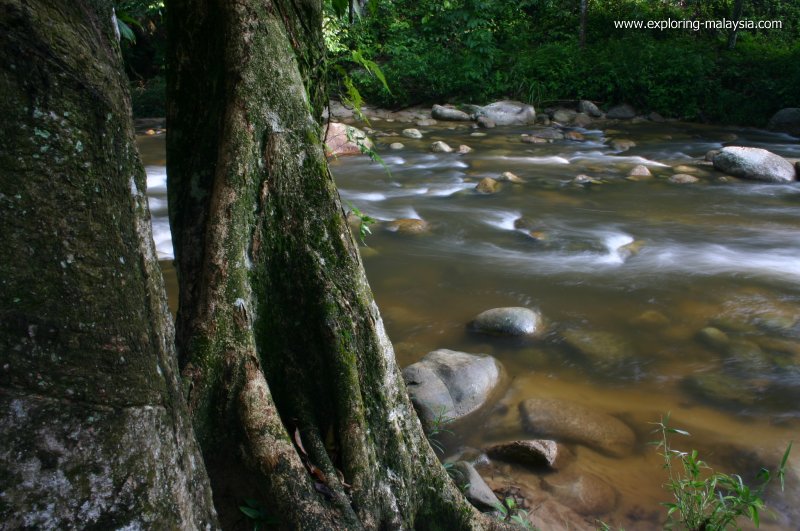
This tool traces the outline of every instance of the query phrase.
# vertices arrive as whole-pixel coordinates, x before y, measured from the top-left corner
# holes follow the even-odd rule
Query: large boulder
[[[471,121],[471,116],[465,112],[450,106],[442,106],[437,104],[433,106],[431,113],[432,117],[438,120],[451,121]]]
[[[713,164],[716,169],[737,177],[768,182],[785,183],[794,181],[796,177],[796,169],[792,164],[783,158],[769,151],[759,148],[731,146],[723,148],[713,159]]]
[[[602,117],[602,113],[598,107],[592,102],[587,100],[580,100],[578,108],[579,112],[584,113],[592,117],[598,118]]]
[[[493,335],[508,336],[537,336],[542,334],[544,330],[543,318],[539,312],[523,307],[503,307],[487,310],[479,314],[470,324],[471,328],[479,332]]]
[[[492,103],[486,106],[478,108],[476,112],[476,117],[481,116],[485,116],[497,125],[524,125],[534,123],[536,116],[534,107],[520,102],[507,100]]]
[[[523,428],[532,434],[561,442],[572,442],[587,446],[605,454],[617,457],[625,456],[631,453],[636,441],[635,433],[622,421],[609,415],[579,404],[559,399],[539,398],[531,398],[520,403],[519,408]]]
[[[470,354],[446,349],[440,349],[428,353],[422,360],[405,368],[403,374],[410,395],[424,425],[428,428],[434,424],[437,419],[458,419],[476,411],[486,403],[500,382],[502,369],[498,361],[491,356]]]
[[[635,117],[636,113],[635,109],[631,106],[627,104],[623,104],[612,107],[607,113],[606,117],[610,119],[631,119]]]
[[[800,136],[800,108],[784,108],[775,113],[769,121],[768,126],[769,129],[788,133],[796,136]]]
[[[372,148],[373,144],[364,131],[351,126],[336,122],[331,122],[327,127],[325,140],[326,148],[326,154],[329,156],[339,156],[360,154],[361,150],[359,144],[367,148]]]

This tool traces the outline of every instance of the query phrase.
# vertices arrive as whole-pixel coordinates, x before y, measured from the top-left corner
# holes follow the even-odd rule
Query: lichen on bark
[[[178,383],[171,322],[153,246],[145,190],[145,175],[134,145],[128,93],[112,21],[112,2],[103,0],[69,2],[1,0],[0,9],[0,199],[0,346],[3,356],[0,377],[0,521],[11,528],[160,527],[201,528],[217,525],[206,474],[196,445]]]

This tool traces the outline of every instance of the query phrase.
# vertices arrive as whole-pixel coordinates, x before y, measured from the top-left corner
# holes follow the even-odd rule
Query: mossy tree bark
[[[236,508],[246,498],[256,498],[288,529],[470,529],[496,526],[469,506],[431,450],[409,401],[323,153],[318,122],[323,91],[319,75],[322,62],[321,3],[317,0],[246,0],[228,3],[211,0],[173,0],[169,5],[168,147],[167,151],[170,212],[181,294],[177,322],[177,344],[195,428],[205,457],[223,527],[235,527],[242,519]]]
[[[0,242],[0,493],[0,527],[11,529],[204,528],[217,525],[209,484],[179,385],[172,327],[151,234],[144,173],[134,146],[127,83],[123,75],[111,0],[0,0]]]

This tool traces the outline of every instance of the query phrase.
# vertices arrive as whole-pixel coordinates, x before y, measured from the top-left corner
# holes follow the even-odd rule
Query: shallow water
[[[451,427],[455,433],[443,441],[450,453],[464,446],[480,448],[491,442],[525,437],[516,414],[518,401],[534,396],[569,399],[621,418],[637,433],[638,445],[630,457],[609,458],[584,447],[576,447],[575,470],[594,473],[608,480],[619,491],[615,510],[592,516],[628,529],[660,528],[659,502],[668,500],[660,458],[647,442],[653,439],[651,423],[670,411],[672,425],[689,429],[693,437],[676,443],[681,449],[698,448],[709,463],[732,472],[755,473],[761,464],[774,465],[781,451],[800,429],[800,186],[718,180],[722,175],[701,160],[706,151],[730,144],[763,147],[787,157],[800,158],[800,144],[789,136],[753,130],[670,123],[613,125],[614,132],[579,129],[588,141],[523,144],[518,136],[530,129],[497,128],[478,138],[468,129],[426,128],[423,140],[379,136],[378,149],[389,171],[363,157],[343,157],[330,163],[343,199],[379,221],[407,217],[426,219],[432,228],[428,234],[405,236],[375,227],[361,256],[402,367],[439,347],[494,355],[510,376],[507,390],[497,403]],[[548,335],[535,342],[482,337],[469,332],[465,325],[482,310],[502,306],[539,307],[548,322]],[[162,260],[171,258],[166,208],[162,137],[141,137],[141,147],[147,169],[156,244]],[[626,353],[608,362],[569,346],[563,336],[571,330],[604,338]],[[503,183],[499,194],[479,195],[473,189],[478,180],[510,170],[527,182],[520,184]],[[773,528],[799,528],[800,514],[791,497],[772,500],[780,515]],[[500,466],[483,471],[502,483],[504,475],[533,489],[540,479],[527,471]],[[726,331],[733,346],[714,349],[698,339],[698,331],[710,325]],[[666,182],[676,165],[696,166],[699,183],[681,186]],[[474,148],[468,155],[429,153],[428,146],[437,139]],[[625,180],[628,171],[636,164],[646,164],[655,178],[638,183]],[[636,147],[620,153],[604,144],[610,137],[634,139]],[[408,124],[374,121],[375,130],[396,134]],[[606,182],[583,187],[569,183],[577,174],[586,174]],[[402,141],[406,149],[389,151],[388,143]],[[520,216],[528,221],[524,230],[514,228]]]

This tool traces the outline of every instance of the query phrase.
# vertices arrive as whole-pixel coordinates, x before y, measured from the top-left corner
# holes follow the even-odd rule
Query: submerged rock
[[[741,380],[721,372],[717,371],[709,373],[699,374],[689,376],[682,381],[683,388],[698,397],[709,401],[717,405],[729,408],[733,407],[752,406],[758,402],[758,396]]]
[[[564,134],[564,138],[567,140],[583,142],[585,139],[584,135],[576,131],[569,131]]]
[[[737,177],[768,182],[784,183],[793,182],[796,177],[796,171],[792,164],[783,158],[766,150],[758,148],[732,146],[723,148],[713,159],[713,166],[719,170]]]
[[[564,134],[558,129],[554,128],[547,128],[545,129],[540,129],[532,132],[529,137],[523,137],[526,138],[536,138],[548,140],[560,140],[564,138]]]
[[[579,329],[567,329],[561,332],[567,345],[578,352],[594,365],[607,366],[621,365],[634,357],[635,353],[632,347],[624,338],[608,332]]]
[[[568,471],[563,473],[545,476],[543,480],[543,484],[547,490],[554,494],[556,498],[579,513],[588,516],[593,516],[610,512],[616,507],[618,495],[616,489],[595,474]]]
[[[540,336],[544,331],[543,319],[539,312],[523,307],[504,307],[487,310],[479,314],[470,324],[472,329],[482,333],[505,336]]]
[[[423,118],[425,119],[418,120],[414,123],[419,127],[428,127],[433,126],[438,124],[438,121],[434,119],[430,118]]]
[[[730,340],[727,334],[718,328],[709,326],[700,330],[697,335],[698,340],[707,345],[715,349],[720,350],[726,347],[730,341]]]
[[[592,124],[592,119],[585,113],[578,113],[572,121],[573,125],[580,127],[587,127]]]
[[[527,431],[536,435],[561,442],[572,442],[584,445],[611,456],[620,457],[630,454],[633,450],[636,439],[634,432],[619,419],[579,404],[563,400],[546,398],[531,398],[520,403],[519,407],[523,428]]]
[[[403,374],[412,401],[424,425],[429,428],[438,419],[459,419],[477,410],[484,405],[500,382],[501,376],[501,367],[498,361],[491,356],[470,354],[446,349],[440,349],[428,353],[422,360],[405,368]]]

